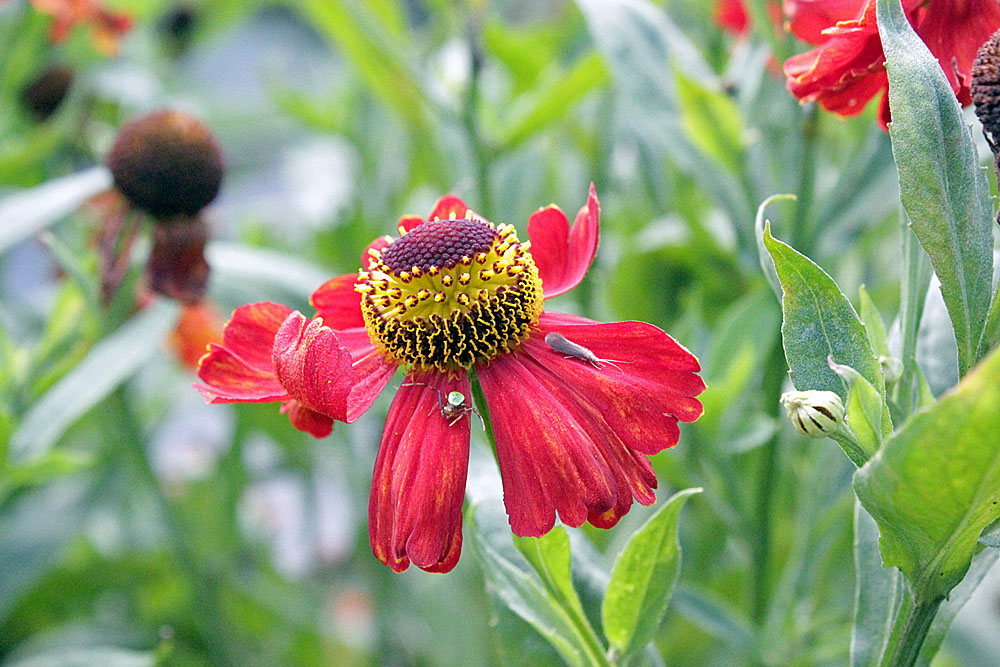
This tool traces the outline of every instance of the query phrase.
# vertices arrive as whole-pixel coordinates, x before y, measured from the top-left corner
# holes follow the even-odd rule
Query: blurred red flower
[[[51,15],[54,19],[50,32],[50,39],[56,43],[64,41],[75,26],[89,24],[94,28],[93,43],[95,48],[104,55],[112,56],[117,54],[120,38],[131,28],[132,20],[125,12],[113,12],[103,7],[99,0],[32,0],[32,6],[38,11]]]
[[[888,86],[883,53],[875,16],[875,0],[784,0],[784,10],[793,34],[818,48],[789,58],[784,67],[789,91],[803,102],[814,101],[824,108],[844,117],[859,114],[876,94],[882,93],[878,120],[884,129],[890,120],[887,94]],[[939,61],[959,101],[964,105],[970,104],[969,82],[970,72],[977,50],[1000,25],[1000,2],[996,0],[902,0],[903,7],[912,26]]]
[[[749,32],[750,24],[750,19],[743,0],[716,0],[714,16],[718,26],[725,30],[741,36],[745,35]],[[776,30],[782,32],[782,16],[780,3],[776,0],[771,0],[767,6],[768,14]]]
[[[209,344],[221,339],[223,326],[222,320],[215,306],[209,302],[203,301],[199,303],[183,305],[178,322],[168,340],[170,347],[183,365],[197,370],[200,358],[204,355]]]
[[[209,403],[280,401],[295,427],[321,437],[330,432],[333,420],[354,422],[372,403],[400,365],[408,370],[389,410],[374,470],[369,509],[369,533],[374,554],[396,572],[413,563],[427,571],[448,572],[458,560],[472,418],[470,372],[479,380],[490,413],[510,523],[517,535],[541,536],[553,527],[557,511],[565,525],[611,527],[628,511],[634,499],[651,505],[657,481],[647,457],[678,442],[678,421],[693,422],[703,411],[696,397],[704,388],[697,359],[659,328],[642,322],[602,324],[580,317],[543,311],[543,299],[564,293],[580,283],[597,251],[599,206],[593,187],[573,226],[555,205],[538,210],[528,221],[529,243],[520,243],[512,226],[490,224],[454,197],[441,198],[427,220],[406,216],[399,221],[399,236],[376,239],[362,257],[363,271],[333,278],[313,293],[314,320],[272,302],[239,307],[225,328],[221,345],[212,345],[200,365],[198,388]]]

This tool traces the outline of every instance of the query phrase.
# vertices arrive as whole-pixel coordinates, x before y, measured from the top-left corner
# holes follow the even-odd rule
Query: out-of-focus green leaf
[[[69,475],[91,465],[93,461],[91,457],[75,452],[57,450],[49,451],[37,458],[21,465],[11,466],[0,466],[0,501],[9,492],[20,487],[37,485],[58,477]]]
[[[53,446],[69,426],[162,350],[163,341],[173,326],[177,316],[177,305],[166,301],[158,301],[94,346],[81,363],[59,381],[31,406],[11,438],[10,455],[15,462],[41,455]]]
[[[317,288],[332,277],[331,273],[297,257],[277,251],[223,242],[213,242],[207,247],[206,256],[213,270],[213,281],[220,284],[237,286],[262,296],[283,297],[296,300],[305,300]]]
[[[895,612],[905,592],[905,586],[901,573],[896,569],[883,567],[878,547],[878,528],[876,522],[855,499],[854,516],[854,552],[855,574],[854,620],[851,637],[850,661],[851,667],[876,667],[889,637]]]
[[[825,390],[837,392],[846,402],[849,389],[846,383],[831,370],[827,362],[828,357],[854,369],[884,396],[884,382],[881,369],[875,356],[865,330],[853,307],[830,276],[808,258],[771,236],[769,225],[765,225],[763,241],[772,258],[783,292],[782,302],[783,314],[782,334],[785,353],[794,386],[800,390]]]
[[[599,55],[591,54],[583,57],[566,72],[556,72],[550,80],[539,85],[538,92],[525,94],[516,100],[506,116],[508,120],[500,130],[498,144],[505,150],[512,149],[554,122],[564,120],[568,110],[590,92],[608,82],[609,76],[607,69]]]
[[[875,354],[887,357],[890,355],[884,321],[863,284],[859,290],[860,315]]]
[[[477,553],[482,561],[487,582],[495,595],[512,611],[528,623],[551,643],[566,663],[570,665],[603,664],[603,658],[581,633],[573,617],[574,612],[566,608],[535,574],[532,567],[515,548],[505,514],[491,502],[484,501],[476,505],[466,530],[472,534]],[[556,542],[545,547],[558,549]]]
[[[8,195],[0,201],[0,254],[9,247],[48,226],[57,222],[89,198],[111,187],[111,174],[105,167],[95,167],[87,170],[53,180],[28,190]]]
[[[742,117],[733,99],[721,90],[710,90],[694,79],[684,75],[679,69],[675,68],[675,79],[682,122],[690,138],[701,151],[710,156],[732,173],[741,167],[744,145],[744,134]]]
[[[612,646],[626,656],[639,651],[652,640],[664,617],[680,568],[681,549],[677,539],[677,529],[680,510],[690,496],[702,492],[698,487],[678,492],[659,508],[655,514],[631,536],[615,562],[602,609],[602,616],[605,634]]]
[[[712,599],[706,594],[680,584],[672,596],[671,603],[673,609],[716,639],[729,644],[733,653],[737,655],[747,656],[753,653],[756,639],[751,624],[736,607],[722,600]]]
[[[954,391],[934,405],[917,413],[883,444],[882,450],[855,474],[854,487],[864,507],[875,519],[881,531],[880,547],[885,566],[897,566],[905,573],[917,598],[926,602],[944,597],[961,580],[969,566],[977,539],[988,524],[1000,517],[1000,438],[995,437],[1000,431],[1000,353],[993,353],[959,383]]]
[[[100,664],[104,667],[153,667],[156,663],[155,655],[151,652],[138,651],[117,647],[66,646],[66,647],[52,648],[43,652],[6,662],[5,667],[50,667],[57,665],[61,667],[89,667]]]
[[[901,199],[911,221],[911,227],[929,256],[942,285],[942,292],[953,324],[958,345],[960,372],[963,376],[982,354],[980,346],[992,294],[993,257],[992,210],[985,170],[981,167],[969,126],[937,59],[913,30],[898,0],[880,0],[877,4],[878,27],[885,54],[889,85],[889,103],[892,114],[890,133],[894,155],[899,173]]]

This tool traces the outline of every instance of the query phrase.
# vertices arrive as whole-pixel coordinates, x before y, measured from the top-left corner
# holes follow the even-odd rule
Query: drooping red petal
[[[542,282],[544,298],[548,298],[567,292],[578,284],[587,272],[596,253],[599,235],[599,204],[593,183],[591,184],[587,204],[579,211],[571,229],[566,217],[559,208],[553,205],[539,210],[529,218],[528,227],[532,256],[538,269]]]
[[[362,356],[357,359],[352,358],[352,351],[343,345],[334,331],[318,320],[310,320],[296,311],[290,314],[275,336],[272,353],[276,375],[290,396],[312,410],[341,421],[353,422],[371,405],[396,368],[386,363],[373,347],[358,349],[357,329],[345,335]]]
[[[361,294],[354,289],[358,279],[357,273],[338,276],[329,280],[314,291],[310,299],[310,304],[318,311],[317,315],[323,319],[325,325],[333,329],[347,329],[365,326],[361,310]]]
[[[328,436],[332,431],[333,419],[307,408],[295,399],[290,399],[282,403],[281,412],[288,415],[291,423],[296,429],[309,433],[318,439]]]
[[[576,528],[593,515],[601,516],[616,509],[620,495],[615,474],[591,435],[595,429],[589,415],[573,409],[573,400],[567,405],[560,389],[552,384],[531,360],[518,354],[496,357],[489,365],[477,370],[490,409],[504,491],[504,501],[514,534],[525,536],[542,536],[553,527],[557,511],[563,523]]]
[[[389,410],[374,470],[369,508],[369,530],[372,549],[377,558],[397,572],[403,572],[411,562],[424,570],[435,572],[449,572],[458,561],[462,542],[462,508],[468,465],[470,426],[472,415],[465,413],[449,419],[442,414],[442,403],[450,392],[460,392],[471,401],[468,378],[464,371],[452,378],[436,371],[414,371],[409,374],[397,393]]]
[[[463,201],[457,197],[452,195],[448,195],[439,199],[431,213],[427,219],[429,221],[455,219],[468,219],[470,211]]]
[[[268,402],[288,399],[288,395],[276,376],[271,360],[271,350],[275,336],[282,322],[291,310],[282,305],[268,302],[263,302],[238,307],[223,330],[223,344],[210,344],[208,353],[199,360],[198,375],[203,384],[194,385],[209,403],[236,402]]]

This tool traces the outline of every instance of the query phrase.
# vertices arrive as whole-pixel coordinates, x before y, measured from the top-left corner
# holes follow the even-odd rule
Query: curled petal
[[[297,311],[290,314],[275,336],[272,355],[276,375],[290,396],[311,410],[341,421],[353,422],[370,406],[392,374],[394,367],[384,362],[374,349],[355,360],[333,330],[323,325],[321,319],[310,320]]]
[[[271,358],[271,351],[276,333],[291,310],[283,305],[267,302],[244,305],[235,311],[223,331],[222,345],[211,343],[208,352],[199,362],[198,375],[203,384],[194,385],[209,403],[234,402],[267,402],[287,399],[288,395],[275,374]]]
[[[318,439],[328,436],[332,431],[333,419],[307,408],[295,399],[290,399],[282,403],[281,412],[288,415],[291,423],[296,429],[309,433]]]
[[[528,233],[531,243],[532,256],[538,268],[545,298],[564,293],[576,286],[585,275],[596,253],[599,235],[599,204],[593,184],[591,184],[587,204],[579,211],[571,229],[566,217],[559,208],[553,205],[539,210],[529,218]]]
[[[339,330],[365,326],[361,310],[361,294],[354,289],[358,279],[358,274],[347,274],[332,278],[315,290],[310,299],[310,303],[317,311],[318,316],[324,320],[324,324],[330,328]]]
[[[456,390],[471,400],[467,375],[463,371],[453,378],[435,371],[412,371],[398,391],[389,410],[374,470],[369,508],[369,532],[373,553],[394,571],[403,572],[411,562],[424,570],[435,572],[449,572],[458,561],[462,542],[462,505],[467,474],[471,415],[462,412],[457,418],[446,418],[442,413],[442,397]]]
[[[868,0],[783,0],[783,10],[788,22],[788,30],[800,39],[814,45],[819,44],[826,39],[824,32],[839,22],[858,19]]]

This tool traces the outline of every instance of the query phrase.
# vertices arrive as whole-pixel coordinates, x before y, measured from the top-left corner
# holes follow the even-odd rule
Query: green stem
[[[815,219],[810,214],[814,196],[819,115],[817,105],[808,105],[805,109],[802,125],[802,151],[800,167],[800,178],[796,193],[796,203],[794,216],[789,238],[792,246],[804,254],[811,255],[815,241]]]
[[[903,373],[895,388],[895,399],[905,417],[913,412],[919,371],[916,364],[916,350],[918,334],[925,300],[932,273],[929,258],[920,245],[909,226],[908,216],[903,211],[902,220],[903,268],[901,282],[901,294],[900,319],[901,325]]]
[[[463,104],[462,119],[472,150],[477,188],[479,196],[479,212],[490,220],[494,214],[488,178],[490,155],[481,135],[478,120],[478,113],[480,97],[480,81],[484,57],[481,41],[481,17],[475,13],[469,20],[468,34],[470,58],[470,74],[466,97]]]
[[[113,432],[111,440],[117,445],[116,449],[124,458],[150,493],[167,529],[170,545],[174,552],[177,563],[187,579],[195,598],[195,610],[204,629],[202,637],[213,665],[231,665],[246,664],[242,658],[249,657],[234,655],[225,639],[231,636],[227,629],[219,602],[221,592],[217,579],[200,568],[196,552],[189,541],[180,519],[170,501],[164,493],[159,480],[150,463],[143,445],[145,440],[144,435],[123,388],[120,387],[110,394],[108,401],[115,417],[107,425]]]
[[[495,460],[499,464],[496,441],[488,405],[476,372],[474,367],[469,370],[469,379],[474,402],[479,413],[482,418],[486,436]]]
[[[944,598],[937,598],[926,602],[918,600],[910,605],[906,605],[899,610],[888,646],[880,662],[880,667],[910,667],[915,664],[927,634]]]

